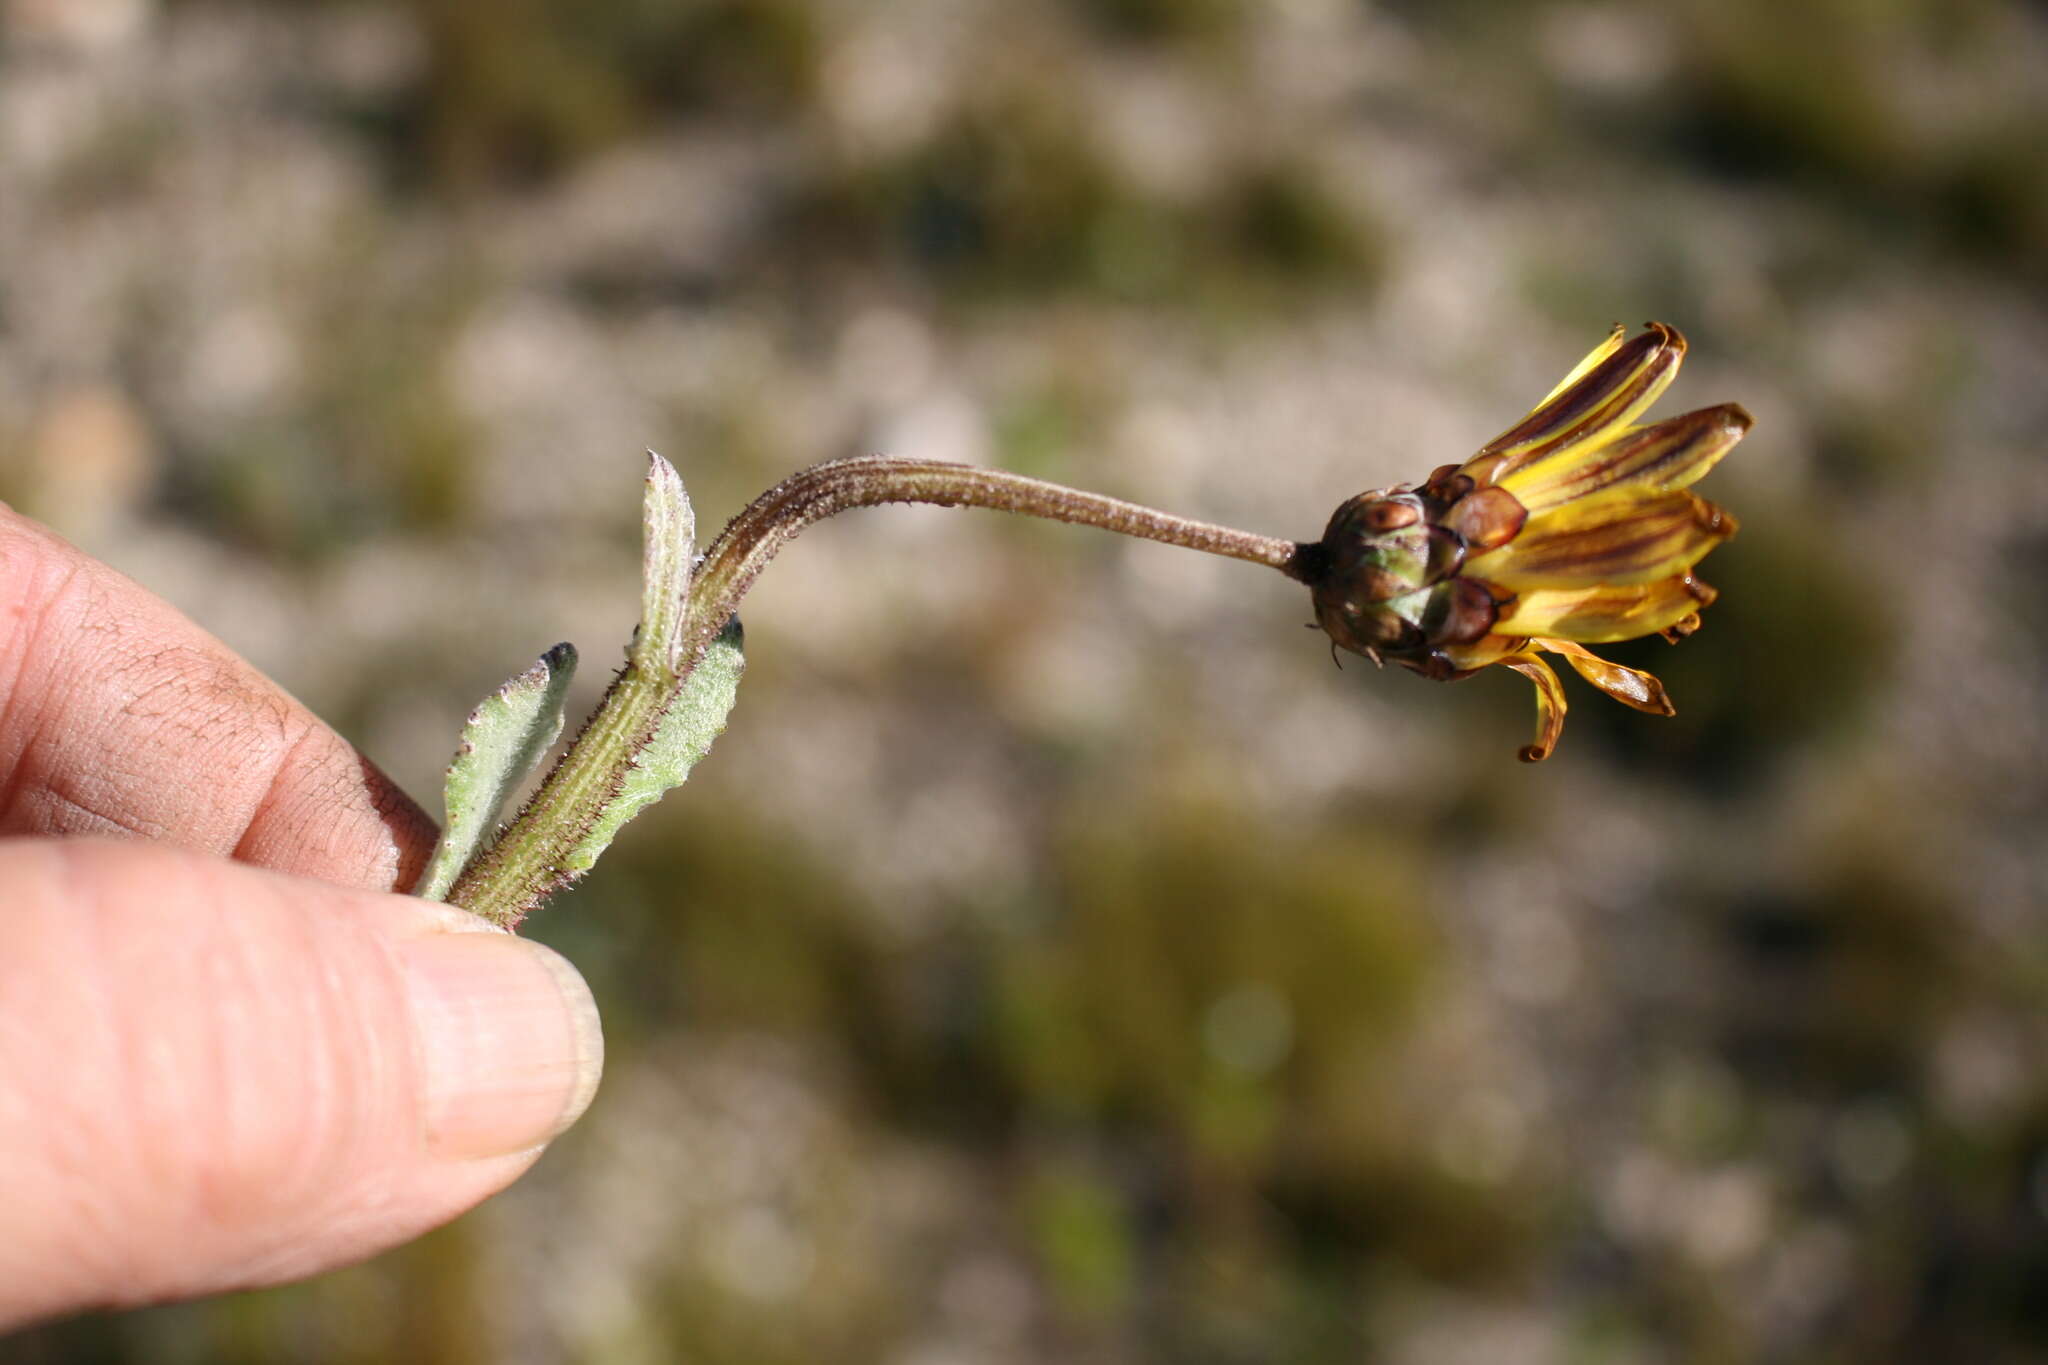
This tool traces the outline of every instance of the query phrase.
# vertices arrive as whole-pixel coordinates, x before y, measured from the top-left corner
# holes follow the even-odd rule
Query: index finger
[[[415,881],[435,838],[434,822],[367,759],[288,694],[167,603],[0,503],[0,834],[113,835],[159,840],[337,884],[376,890],[405,889]]]

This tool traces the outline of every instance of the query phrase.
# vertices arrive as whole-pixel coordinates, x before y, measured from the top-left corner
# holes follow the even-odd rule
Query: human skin
[[[0,1242],[0,1329],[84,1308],[135,1306],[293,1280],[369,1257],[450,1219],[512,1182],[590,1102],[602,1063],[601,1033],[588,987],[559,955],[451,908],[391,893],[413,882],[436,837],[433,823],[369,761],[283,691],[167,604],[0,503]]]

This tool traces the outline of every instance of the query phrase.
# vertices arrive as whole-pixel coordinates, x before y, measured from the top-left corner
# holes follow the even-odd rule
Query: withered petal
[[[1682,489],[1706,474],[1748,431],[1754,419],[1738,404],[1725,404],[1680,415],[1647,427],[1637,428],[1604,445],[1560,447],[1501,476],[1498,481],[1535,515],[1574,500],[1617,487],[1637,487],[1657,491]]]
[[[1531,519],[1509,545],[1467,559],[1467,570],[1516,591],[1582,588],[1605,584],[1621,586],[1641,584],[1683,573],[1736,531],[1736,522],[1722,508],[1687,491],[1648,492],[1628,486],[1563,504]]]
[[[1603,584],[1579,589],[1539,589],[1521,593],[1503,607],[1494,627],[1496,633],[1532,637],[1551,637],[1592,644],[1625,640],[1657,632],[1683,621],[1711,601],[1714,591],[1688,573],[1637,585]]]
[[[1496,483],[1518,467],[1560,447],[1582,443],[1599,444],[1620,434],[1669,384],[1685,354],[1686,341],[1674,327],[1652,321],[1646,331],[1606,352],[1535,408],[1527,417],[1482,447],[1468,466],[1481,465]]]
[[[1469,673],[1502,661],[1506,656],[1526,651],[1531,643],[1527,637],[1490,633],[1472,642],[1444,645],[1437,651],[1461,673]]]
[[[1535,742],[1521,749],[1518,755],[1524,762],[1536,762],[1547,758],[1554,749],[1562,730],[1567,704],[1561,682],[1551,667],[1534,652],[1507,655],[1501,662],[1531,679],[1536,688],[1537,722]]]
[[[1659,680],[1651,674],[1611,662],[1568,640],[1549,638],[1532,641],[1536,647],[1561,654],[1579,675],[1614,699],[1640,711],[1663,716],[1675,715],[1675,710]]]

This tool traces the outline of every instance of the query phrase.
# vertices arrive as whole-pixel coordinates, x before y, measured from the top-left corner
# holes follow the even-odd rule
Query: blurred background
[[[301,1287],[46,1328],[0,1348],[18,1361],[1166,1362],[2002,1362],[2048,1360],[2048,593],[2048,10],[2016,0],[1684,0],[1671,4],[1449,0],[0,0],[0,495],[165,595],[312,704],[431,806],[460,720],[479,695],[561,638],[581,646],[591,700],[634,621],[643,447],[677,463],[708,530],[799,465],[869,451],[991,463],[1262,531],[1312,539],[1340,499],[1459,459],[1518,417],[1615,322],[1679,324],[1694,350],[1658,415],[1739,399],[1759,426],[1704,487],[1745,529],[1703,567],[1724,595],[1694,640],[1613,649],[1668,682],[1679,716],[1643,718],[1568,680],[1574,712],[1556,759],[1522,767],[1530,687],[1501,670],[1451,688],[1331,658],[1299,587],[1251,567],[982,512],[861,511],[806,534],[747,601],[750,668],[730,730],[688,785],[630,829],[591,881],[529,922],[583,967],[607,1014],[611,1064],[596,1106],[517,1189],[418,1245]]]

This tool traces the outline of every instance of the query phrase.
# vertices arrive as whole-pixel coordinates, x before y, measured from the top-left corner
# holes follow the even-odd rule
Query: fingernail
[[[595,1003],[583,979],[564,958],[542,945],[504,933],[429,933],[406,941],[401,950],[419,1045],[428,1150],[447,1158],[478,1158],[520,1152],[550,1141],[580,1116],[595,1093],[604,1060],[602,1034]]]

